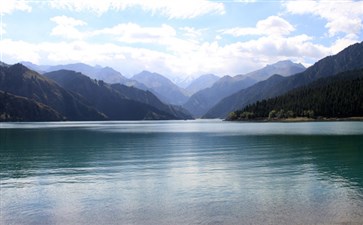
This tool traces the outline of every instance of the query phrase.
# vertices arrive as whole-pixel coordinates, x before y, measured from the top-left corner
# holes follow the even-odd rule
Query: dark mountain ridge
[[[109,119],[118,120],[129,120],[152,119],[192,119],[192,117],[186,113],[181,112],[171,106],[168,106],[164,104],[150,92],[145,91],[119,84],[110,85],[102,81],[93,80],[83,74],[67,70],[61,70],[43,74],[47,77],[53,80],[67,90],[71,91],[78,94],[84,98],[93,106],[106,115]]]
[[[268,119],[272,120],[279,119],[299,117],[304,117],[317,118],[321,117],[328,118],[336,118],[359,117],[363,116],[363,69],[345,72],[329,77],[323,77],[305,86],[294,89],[280,96],[265,100],[259,101],[253,104],[249,105],[242,109],[229,114],[229,119],[232,120]]]
[[[166,104],[162,102],[151,92],[147,90],[141,90],[137,88],[131,87],[125,85],[119,84],[112,84],[111,87],[119,92],[123,95],[129,98],[152,106],[168,113],[175,116],[176,118],[185,119],[193,119],[193,118],[188,111],[183,108],[179,106],[171,105]]]
[[[19,96],[14,95],[6,92],[0,91],[0,121],[57,121],[61,121],[66,119],[62,115],[50,107],[34,100]]]
[[[40,121],[71,120],[75,121],[86,120],[134,120],[157,119],[192,119],[188,112],[180,108],[164,104],[154,95],[150,92],[137,89],[119,84],[110,85],[102,81],[91,79],[83,74],[72,71],[62,70],[49,73],[44,76],[37,73],[20,64],[9,66],[4,65],[0,69],[0,96],[2,100],[0,107],[0,120],[5,121]]]
[[[86,101],[79,96],[70,93],[51,80],[35,72],[20,64],[16,64],[8,67],[1,67],[0,74],[0,90],[18,96],[30,99],[48,106],[64,116],[68,120],[102,120],[106,118],[104,115],[88,105]]]

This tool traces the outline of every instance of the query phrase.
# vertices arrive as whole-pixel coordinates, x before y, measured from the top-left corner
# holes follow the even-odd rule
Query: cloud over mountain
[[[77,0],[73,1],[24,1],[0,0],[2,20],[0,31],[2,37],[0,44],[2,60],[11,63],[22,61],[30,61],[37,64],[49,65],[68,64],[78,62],[94,65],[111,66],[129,77],[144,70],[165,74],[170,80],[181,80],[205,74],[212,73],[220,76],[247,73],[277,61],[289,59],[296,62],[300,62],[307,66],[325,56],[334,54],[353,43],[363,40],[362,11],[363,1],[285,1],[281,2],[237,1],[220,2],[200,0],[186,1],[116,1],[112,0],[100,1]]]

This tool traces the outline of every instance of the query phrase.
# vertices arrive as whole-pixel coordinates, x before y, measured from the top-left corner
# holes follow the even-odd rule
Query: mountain
[[[203,75],[192,81],[186,88],[187,92],[191,95],[203,89],[205,89],[211,87],[220,77],[217,76],[213,74],[205,74],[207,75]]]
[[[321,78],[307,85],[290,91],[280,96],[271,99],[259,101],[253,104],[247,106],[243,109],[229,114],[229,120],[270,119],[276,119],[296,117],[314,117],[337,118],[358,117],[363,116],[363,69],[345,72],[331,77]]]
[[[267,65],[267,66],[263,68],[246,74],[241,76],[249,77],[255,80],[260,81],[267,79],[272,75],[277,74],[284,76],[289,76],[298,73],[302,72],[306,69],[302,64],[298,63],[293,63],[292,61],[288,60],[283,60],[285,61],[280,61],[271,65]]]
[[[61,65],[51,66],[47,68],[46,72],[49,72],[61,70],[70,70],[74,71],[79,72],[88,76],[93,79],[102,80],[105,82],[110,83],[118,83],[125,82],[127,79],[120,73],[109,67],[102,67],[98,66],[94,67],[86,64],[80,63],[74,63],[76,64],[71,64]]]
[[[119,92],[123,95],[133,100],[150,105],[158,109],[166,112],[172,115],[177,119],[193,119],[193,118],[188,111],[181,107],[172,105],[168,105],[160,101],[152,92],[148,91],[141,90],[137,88],[131,87],[126,86],[121,84],[112,84],[111,87]]]
[[[188,77],[174,77],[171,81],[179,87],[183,88],[181,89],[186,89],[195,79],[196,78]]]
[[[333,56],[329,56],[320,60],[312,66],[308,68],[303,72],[289,77],[277,77],[273,76],[250,87],[242,90],[225,98],[222,100],[205,114],[204,118],[225,118],[229,112],[240,109],[259,100],[275,97],[283,94],[292,89],[306,85],[317,79],[335,75],[342,72],[359,69],[363,68],[363,42],[361,43],[357,43],[348,47],[337,54]]]
[[[29,100],[34,100],[36,105],[37,103],[40,108],[44,108],[40,103],[49,107],[56,111],[68,120],[101,120],[105,119],[105,116],[92,107],[90,107],[84,99],[67,91],[54,82],[20,64],[15,64],[15,65],[0,68],[0,90],[7,93],[25,98]],[[40,120],[48,120],[49,116],[45,118],[40,118]],[[23,101],[18,99],[13,98],[14,100]],[[28,113],[24,111],[24,115]]]
[[[5,63],[0,61],[0,67],[9,67],[9,65]]]
[[[129,81],[126,77],[125,77],[119,72],[110,67],[92,66],[83,63],[79,63],[60,65],[51,66],[43,65],[37,65],[30,62],[22,62],[22,64],[33,70],[37,71],[37,72],[42,74],[48,72],[56,71],[61,70],[70,70],[82,73],[83,74],[88,76],[93,79],[102,80],[105,82],[110,83],[125,83]]]
[[[238,75],[233,77],[225,76],[221,78],[211,87],[200,91],[191,96],[187,102],[182,106],[190,112],[196,117],[201,117],[206,113],[221,100],[226,97],[241,90],[251,86],[256,83],[257,83],[259,79],[263,79],[271,76],[275,74],[278,74],[286,76],[292,75],[293,72],[298,71],[303,71],[305,68],[300,64],[293,63],[290,61],[281,61],[276,63],[255,71],[244,75]]]
[[[142,71],[141,73],[134,75],[131,79],[143,84],[161,100],[165,103],[170,104],[177,105],[181,105],[187,101],[188,99],[186,92],[171,81],[165,77],[161,75],[156,73],[152,73],[148,71]]]
[[[47,73],[43,75],[53,80],[67,90],[71,91],[78,94],[84,98],[93,106],[106,115],[108,119],[117,120],[133,120],[156,119],[191,119],[191,116],[183,113],[171,107],[164,104],[150,92],[143,91],[132,87],[128,87],[120,84],[116,84],[110,85],[102,81],[93,80],[83,74],[67,70],[60,70]]]
[[[38,65],[28,61],[23,61],[19,63],[30,69],[37,72],[37,73],[41,74],[45,73],[50,66],[46,65]]]
[[[228,76],[224,76],[217,81],[212,87],[204,89],[198,92],[191,96],[187,102],[182,106],[190,112],[191,112],[194,117],[200,117],[203,115],[219,101],[225,97],[239,90],[253,85],[256,81],[248,77],[242,79],[237,81],[232,77]]]
[[[14,95],[6,92],[0,91],[0,121],[60,121],[66,119],[62,115],[50,107],[31,99]]]

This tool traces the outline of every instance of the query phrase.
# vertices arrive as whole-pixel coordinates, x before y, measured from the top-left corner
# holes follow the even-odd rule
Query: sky
[[[289,60],[309,66],[324,57],[335,54],[350,45],[363,40],[363,1],[344,0],[316,1],[265,1],[251,0],[217,1],[195,0],[97,0],[49,0],[35,1],[13,0],[0,0],[0,13],[1,17],[0,28],[0,60],[9,64],[26,61],[41,65],[55,65],[81,62],[92,65],[109,66],[129,77],[144,70],[160,73],[175,81],[183,81],[205,74],[212,73],[218,76],[244,74],[281,60]]]

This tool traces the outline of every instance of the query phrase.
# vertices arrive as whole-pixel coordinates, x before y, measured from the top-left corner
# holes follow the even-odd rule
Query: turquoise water
[[[363,224],[363,122],[265,123],[235,123],[216,120],[188,121],[116,122],[10,123],[0,123],[0,201],[0,224]]]

